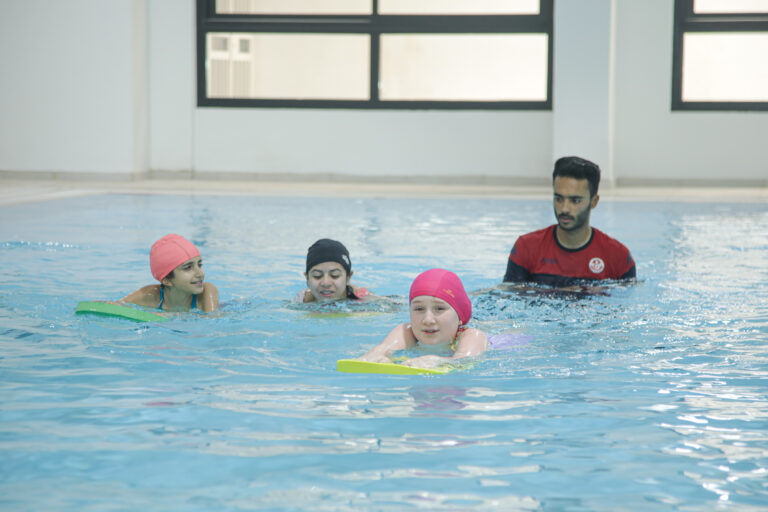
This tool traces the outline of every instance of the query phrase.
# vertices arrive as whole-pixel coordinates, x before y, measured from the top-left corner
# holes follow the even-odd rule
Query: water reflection
[[[551,221],[548,202],[469,201],[359,200],[337,209],[300,198],[115,197],[20,207],[0,229],[4,271],[0,288],[0,449],[0,472],[14,477],[0,484],[0,491],[11,508],[43,510],[102,508],[116,499],[140,510],[304,509],[369,510],[435,509],[606,510],[607,489],[629,510],[710,510],[722,506],[745,511],[764,508],[768,453],[768,268],[768,208],[764,205],[700,205],[634,204],[616,208],[600,222],[633,250],[640,278],[634,286],[608,286],[605,294],[496,291],[514,237]],[[490,334],[511,333],[526,336],[526,343],[489,352],[469,369],[436,378],[335,373],[336,359],[357,356],[381,340],[395,324],[407,320],[406,295],[411,279],[424,268],[439,265],[458,271],[472,295],[476,325]],[[158,231],[189,233],[206,247],[207,277],[222,289],[222,317],[177,317],[161,326],[73,317],[76,300],[118,298],[149,278],[145,252]],[[393,302],[361,309],[350,303],[315,309],[288,303],[300,287],[306,247],[321,234],[345,241],[366,285]],[[116,217],[99,215],[109,207]]]

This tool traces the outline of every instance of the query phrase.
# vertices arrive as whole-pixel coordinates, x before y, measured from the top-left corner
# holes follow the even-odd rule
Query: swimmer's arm
[[[350,283],[347,285],[356,299],[361,300],[369,300],[377,298],[371,291],[364,287],[357,286]]]
[[[485,352],[488,346],[488,340],[486,335],[484,332],[474,328],[467,328],[461,335],[458,342],[456,350],[451,358],[454,359],[458,359],[466,357],[471,357],[479,355]]]
[[[145,307],[153,308],[157,308],[159,303],[160,297],[159,291],[160,289],[160,285],[154,284],[145,286],[135,291],[118,301],[117,304],[124,303],[129,303]]]
[[[488,344],[487,336],[481,330],[470,328],[463,332],[459,339],[457,348],[453,355],[448,357],[433,355],[427,355],[414,358],[402,363],[403,365],[420,368],[432,368],[461,358],[477,356],[486,351]]]
[[[298,292],[293,298],[292,302],[297,303],[304,303],[316,301],[310,290],[308,288]]]
[[[394,328],[381,343],[362,356],[358,358],[358,360],[374,362],[391,362],[390,356],[395,352],[399,350],[403,350],[414,346],[416,342],[415,336],[413,334],[410,324],[404,323]]]
[[[219,302],[218,298],[218,288],[213,284],[205,281],[204,285],[204,289],[202,293],[198,295],[198,308],[205,312],[212,312],[218,309]]]

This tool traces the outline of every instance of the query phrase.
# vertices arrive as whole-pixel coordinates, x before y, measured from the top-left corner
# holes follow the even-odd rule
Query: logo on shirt
[[[598,274],[602,272],[605,268],[605,264],[603,260],[598,257],[594,257],[589,262],[589,268],[593,273]]]

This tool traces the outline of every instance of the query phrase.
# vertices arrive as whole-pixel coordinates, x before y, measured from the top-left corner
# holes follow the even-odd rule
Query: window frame
[[[712,32],[768,32],[768,14],[758,13],[735,13],[723,14],[719,13],[695,14],[693,8],[694,0],[675,0],[673,54],[672,91],[672,99],[671,110],[676,111],[768,111],[768,101],[753,102],[737,101],[683,101],[682,95],[683,49],[683,41],[685,33],[695,32],[699,33]]]
[[[362,109],[426,109],[449,110],[471,109],[492,110],[552,110],[553,40],[553,0],[541,0],[539,15],[376,15],[378,0],[372,0],[373,15],[301,15],[215,14],[215,0],[196,0],[196,17],[197,107],[262,108],[339,108]],[[383,101],[378,98],[379,64],[379,35],[391,33],[436,34],[511,34],[540,33],[548,35],[546,100],[540,101]],[[228,98],[207,98],[206,67],[206,37],[209,32],[242,33],[307,33],[370,34],[370,100],[307,100]]]

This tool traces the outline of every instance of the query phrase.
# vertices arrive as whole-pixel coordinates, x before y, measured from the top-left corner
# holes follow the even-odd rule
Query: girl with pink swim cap
[[[381,343],[359,358],[364,361],[379,362],[392,362],[390,358],[395,351],[411,349],[421,346],[445,346],[453,350],[453,356],[426,355],[407,360],[402,365],[424,368],[434,367],[452,360],[481,354],[487,349],[488,341],[486,335],[480,330],[466,326],[471,317],[472,311],[471,303],[458,276],[452,272],[442,269],[431,269],[419,275],[412,283],[409,296],[410,314],[410,323],[403,323],[394,328]]]
[[[218,307],[218,291],[215,285],[204,281],[205,274],[202,268],[202,261],[199,250],[189,241],[177,234],[168,234],[154,243],[150,251],[150,266],[152,274],[161,283],[145,286],[123,298],[120,302],[126,302],[146,307],[160,309],[171,312],[185,312],[197,308],[205,312],[215,311]]]

